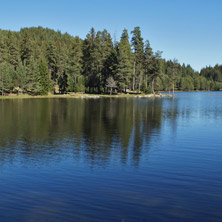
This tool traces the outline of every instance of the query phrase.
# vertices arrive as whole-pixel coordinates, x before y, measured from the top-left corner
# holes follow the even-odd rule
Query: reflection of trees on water
[[[25,161],[33,160],[40,161],[50,159],[57,159],[72,155],[77,159],[82,157],[84,161],[90,161],[91,164],[97,163],[106,164],[113,158],[120,160],[126,164],[131,159],[135,165],[139,164],[140,158],[144,151],[149,149],[149,143],[153,133],[158,134],[161,128],[162,108],[162,100],[122,98],[108,98],[106,99],[42,99],[6,100],[1,103],[0,114],[0,162],[6,160],[13,159],[17,157],[21,158]]]

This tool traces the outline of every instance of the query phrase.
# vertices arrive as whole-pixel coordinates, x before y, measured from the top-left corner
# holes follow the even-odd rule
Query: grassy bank
[[[165,97],[170,95],[156,94],[119,94],[115,95],[101,94],[92,94],[78,93],[75,93],[71,94],[56,94],[42,95],[34,96],[26,94],[19,95],[15,94],[13,94],[5,96],[0,96],[0,99],[22,99],[39,98],[123,98],[127,97],[138,98],[146,98]]]

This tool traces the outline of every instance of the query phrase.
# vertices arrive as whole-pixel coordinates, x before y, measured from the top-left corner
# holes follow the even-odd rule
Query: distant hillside
[[[131,34],[133,38],[129,38],[128,30],[124,29],[121,38],[119,42],[113,42],[110,33],[106,30],[96,32],[93,27],[84,40],[48,28],[36,27],[23,28],[18,32],[4,30],[0,30],[0,94],[7,94],[13,92],[23,92],[33,94],[46,94],[49,92],[58,92],[62,93],[71,92],[88,92],[105,93],[109,91],[124,92],[140,92],[149,93],[158,91],[191,90],[220,90],[222,87],[222,68],[218,65],[213,68],[209,67],[202,69],[200,74],[194,71],[190,65],[179,64],[177,60],[167,61],[161,58],[161,52],[153,52],[152,48],[148,40],[144,41],[139,27],[135,27]]]

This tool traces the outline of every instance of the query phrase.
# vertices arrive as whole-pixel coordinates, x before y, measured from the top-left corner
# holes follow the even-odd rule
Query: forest
[[[105,29],[102,31],[96,31],[92,27],[85,39],[71,36],[67,33],[62,34],[60,31],[55,31],[48,28],[38,27],[33,27],[29,28],[23,28],[18,32],[6,30],[0,30],[0,91],[1,95],[7,95],[12,93],[21,94],[26,93],[32,95],[45,95],[49,93],[58,94],[74,93],[78,92],[93,93],[154,93],[162,91],[172,91],[215,90],[222,90],[222,65],[216,65],[213,67],[205,67],[199,72],[195,71],[190,65],[180,64],[176,59],[170,60],[163,59],[161,51],[154,52],[149,41],[142,38],[140,27],[136,27],[129,33],[127,29],[123,30],[120,41],[113,40],[110,33]]]

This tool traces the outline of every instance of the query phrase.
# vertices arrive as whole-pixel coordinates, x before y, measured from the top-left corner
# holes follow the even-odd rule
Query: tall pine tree
[[[20,60],[19,56],[19,52],[18,45],[16,42],[15,38],[13,38],[13,34],[9,31],[8,33],[8,37],[6,41],[7,49],[8,47],[8,57],[7,55],[8,62],[14,67],[15,71],[18,65]]]
[[[82,74],[82,55],[83,57],[82,48],[82,40],[78,37],[76,37],[73,42],[69,53],[69,60],[68,77],[67,82],[68,80],[68,86],[67,90],[73,92],[83,92],[85,91],[85,87],[84,78],[81,74]]]
[[[131,48],[129,41],[128,31],[125,28],[123,31],[119,45],[118,55],[117,60],[118,63],[116,72],[117,84],[119,88],[120,92],[124,90],[126,93],[126,89],[128,89],[130,85],[130,81],[133,71],[133,58]]]
[[[133,34],[131,42],[133,47],[134,62],[133,65],[133,77],[132,75],[133,80],[133,84],[132,86],[133,90],[135,89],[139,89],[140,92],[140,88],[144,70],[143,72],[144,47],[143,39],[141,36],[141,34],[140,27],[135,27],[131,34]]]
[[[49,75],[49,71],[47,65],[44,61],[44,60],[41,59],[39,63],[39,77],[38,81],[39,85],[39,93],[42,95],[47,95],[50,90],[50,84]]]

